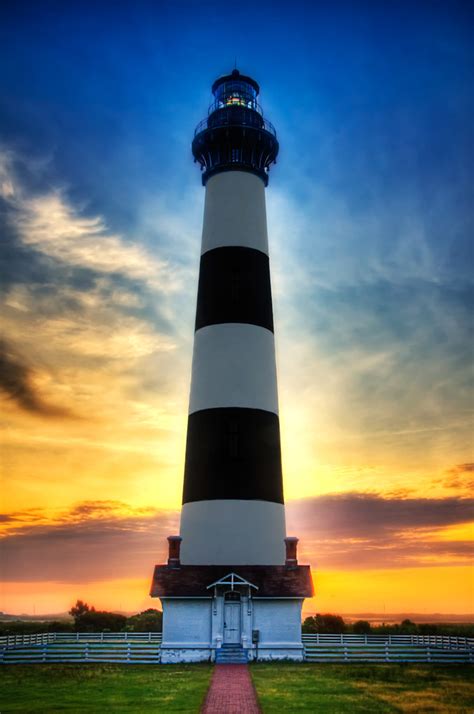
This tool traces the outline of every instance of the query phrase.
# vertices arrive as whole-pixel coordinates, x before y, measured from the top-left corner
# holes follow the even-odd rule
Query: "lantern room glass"
[[[215,101],[218,108],[237,106],[258,110],[257,101],[257,93],[254,87],[250,84],[241,80],[235,80],[221,83],[214,91]]]

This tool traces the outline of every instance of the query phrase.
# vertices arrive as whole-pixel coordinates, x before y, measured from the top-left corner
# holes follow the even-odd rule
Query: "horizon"
[[[352,624],[358,620],[364,619],[375,625],[380,624],[396,624],[405,619],[410,619],[416,624],[474,624],[474,615],[470,613],[459,614],[445,613],[422,613],[410,612],[388,613],[361,612],[355,613],[315,611],[303,611],[301,620],[320,614],[325,615],[329,614],[342,617],[347,624]],[[17,618],[20,622],[22,617],[27,618],[23,621],[34,620],[49,622],[53,621],[57,618],[74,620],[68,611],[55,613],[43,613],[31,615],[27,613],[6,613],[0,611],[0,622],[7,622],[3,618]],[[111,610],[111,612],[129,617],[139,614],[143,610]],[[161,607],[154,607],[158,611],[162,612]]]
[[[197,18],[191,2],[155,3],[139,0],[133,8],[106,2],[87,10],[72,3],[23,3],[0,8],[3,93],[0,99],[0,212],[5,258],[1,291],[0,395],[6,426],[2,447],[2,584],[0,610],[62,612],[79,596],[101,609],[142,610],[160,604],[148,596],[154,564],[166,560],[166,537],[178,531],[204,192],[189,149],[195,126],[206,115],[213,80],[234,66],[259,81],[264,114],[276,127],[281,149],[266,191],[272,275],[287,533],[299,537],[299,562],[311,565],[317,596],[305,602],[304,612],[473,612],[472,542],[474,531],[470,309],[473,301],[470,136],[472,57],[469,32],[474,8],[456,0],[447,6],[419,1],[407,7],[293,2],[291,16],[278,1],[227,8],[212,2],[202,5]],[[260,27],[266,27],[267,46],[262,47]]]

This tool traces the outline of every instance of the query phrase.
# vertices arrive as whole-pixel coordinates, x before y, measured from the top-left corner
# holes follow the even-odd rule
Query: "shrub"
[[[330,614],[318,614],[313,617],[307,617],[304,622],[302,628],[303,633],[307,634],[316,633],[329,633],[333,634],[338,633],[344,633],[346,630],[345,622],[341,616]]]
[[[127,631],[138,632],[162,632],[162,612],[156,609],[150,608],[127,619],[126,629]]]
[[[369,622],[365,620],[359,620],[354,622],[352,626],[352,630],[354,634],[370,634],[371,630],[371,626]]]

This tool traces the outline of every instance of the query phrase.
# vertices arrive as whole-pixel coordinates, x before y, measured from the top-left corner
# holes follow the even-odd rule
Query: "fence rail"
[[[94,632],[90,633],[84,632],[60,632],[58,633],[22,634],[4,636],[0,637],[0,647],[14,647],[28,645],[42,645],[50,643],[61,642],[65,643],[80,642],[146,642],[161,643],[162,637],[162,633],[154,632],[120,632],[116,633],[110,632]]]
[[[117,642],[113,643],[101,642],[93,642],[66,643],[51,642],[43,644],[18,646],[0,649],[0,664],[45,663],[104,663],[139,664],[160,664],[160,644],[155,642]]]
[[[364,662],[397,663],[408,662],[417,663],[474,663],[474,654],[473,650],[449,649],[418,645],[412,647],[407,645],[369,644],[361,645],[305,646],[305,660],[309,662]]]
[[[474,663],[474,639],[462,637],[430,635],[425,636],[417,635],[365,635],[343,634],[303,634],[302,639],[305,651],[305,660],[309,662],[384,662],[388,663],[405,662],[448,663]]]
[[[305,646],[314,645],[348,645],[346,646],[378,644],[422,646],[440,647],[444,649],[474,649],[474,638],[453,636],[433,635],[368,635],[346,634],[302,634],[302,641]]]

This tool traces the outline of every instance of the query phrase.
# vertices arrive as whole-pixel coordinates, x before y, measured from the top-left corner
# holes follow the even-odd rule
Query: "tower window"
[[[238,460],[240,457],[241,449],[240,440],[240,431],[238,422],[236,420],[232,420],[229,424],[228,439],[229,437],[229,455],[231,460]]]
[[[241,271],[234,269],[231,274],[231,283],[230,287],[231,291],[231,299],[234,306],[238,306],[240,301],[241,291]]]

